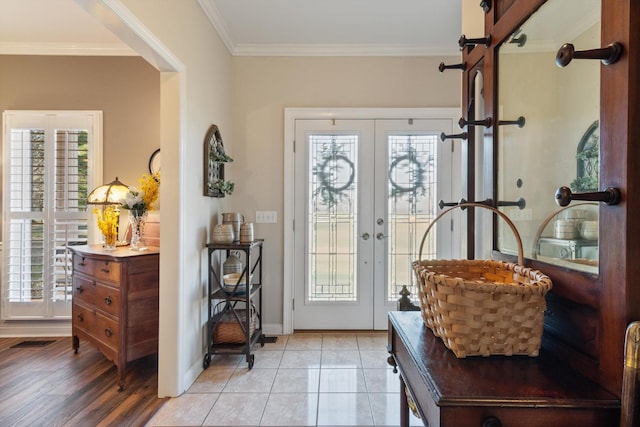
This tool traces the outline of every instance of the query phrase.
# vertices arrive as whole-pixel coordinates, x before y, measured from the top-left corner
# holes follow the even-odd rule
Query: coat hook
[[[509,41],[510,44],[515,44],[519,47],[523,47],[526,44],[527,40],[527,35],[523,33],[517,37],[512,37]]]
[[[464,62],[457,64],[447,65],[443,62],[442,61],[439,65],[439,71],[442,72],[449,69],[459,69],[463,71],[467,70],[466,69],[466,62]]]
[[[467,39],[465,35],[461,35],[461,36],[458,42],[460,48],[462,49],[467,46],[474,46],[479,44],[483,44],[485,47],[489,47],[491,43],[491,35],[489,35],[483,38],[475,38]]]
[[[494,207],[494,204],[493,199],[489,198],[486,199],[481,201],[467,201],[464,199],[460,199],[462,200],[458,203],[461,204],[468,203],[472,203],[479,204],[491,207]],[[461,207],[461,210],[465,210],[467,208],[465,207]]]
[[[526,202],[524,198],[520,198],[516,201],[499,201],[497,202],[497,206],[516,206],[521,210],[523,210],[526,206]]]
[[[501,125],[516,125],[520,128],[522,128],[525,124],[525,119],[522,115],[516,120],[500,120],[496,123],[500,126]]]
[[[458,123],[460,128],[464,128],[466,126],[483,126],[487,128],[492,126],[493,122],[491,117],[489,117],[483,120],[479,120],[469,121],[461,117]]]
[[[604,48],[581,51],[576,51],[573,44],[569,43],[565,43],[558,51],[556,57],[556,64],[561,68],[566,66],[574,59],[600,59],[603,65],[609,65],[615,63],[621,56],[623,52],[623,48],[622,44],[618,42],[615,42]]]
[[[556,203],[560,206],[564,207],[570,204],[572,200],[604,202],[607,205],[613,205],[618,204],[621,200],[621,191],[615,187],[608,187],[605,191],[578,193],[573,193],[569,187],[563,186],[558,188],[555,194]]]
[[[491,11],[491,7],[492,3],[491,0],[482,0],[480,3],[480,5],[485,13],[489,13],[490,9]]]
[[[462,198],[460,202],[445,202],[442,200],[441,199],[438,205],[440,209],[443,209],[445,207],[451,207],[456,206],[460,203],[466,203],[466,200]]]
[[[443,131],[440,136],[441,141],[443,141],[443,142],[447,139],[454,139],[459,138],[457,139],[467,140],[468,136],[468,133],[466,132],[461,133],[457,134],[451,134],[447,135]]]

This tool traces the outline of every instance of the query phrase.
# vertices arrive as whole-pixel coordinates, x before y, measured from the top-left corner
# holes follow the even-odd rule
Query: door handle
[[[361,235],[361,236],[363,240],[368,240],[370,237],[369,233],[366,232]]]

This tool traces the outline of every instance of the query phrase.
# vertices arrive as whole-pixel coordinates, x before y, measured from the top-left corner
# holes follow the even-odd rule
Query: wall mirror
[[[492,157],[491,137],[491,131],[486,135],[487,129],[483,126],[474,126],[469,128],[470,136],[473,145],[476,170],[484,172],[475,176],[474,200],[484,200],[491,197],[493,190],[491,186],[492,180],[489,169],[485,167],[485,160]],[[485,116],[484,85],[484,74],[479,69],[472,73],[473,77],[470,93],[474,96],[469,104],[469,120],[482,120]],[[492,236],[484,233],[475,233],[474,238],[475,243],[474,252],[476,259],[491,259],[491,243]],[[482,209],[474,209],[474,230],[492,230],[493,215],[490,211]]]
[[[600,25],[600,0],[549,0],[501,44],[498,54],[497,135],[497,196],[500,201],[526,200],[526,206],[506,206],[500,207],[515,223],[521,235],[525,256],[572,269],[594,273],[598,273],[598,205],[591,203],[572,203],[565,209],[555,204],[554,193],[560,186],[568,186],[575,192],[598,191],[599,128],[600,104],[600,60],[575,60],[562,69],[555,64],[556,53],[563,44],[572,43],[577,51],[601,48]],[[512,233],[502,224],[498,224],[497,246],[502,253],[515,254],[518,249]]]

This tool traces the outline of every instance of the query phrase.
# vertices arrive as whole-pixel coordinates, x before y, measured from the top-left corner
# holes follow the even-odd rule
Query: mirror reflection
[[[600,60],[574,60],[566,68],[559,68],[555,61],[557,51],[564,43],[573,43],[577,51],[600,48],[600,0],[549,0],[500,46],[498,57],[498,120],[503,124],[495,126],[498,133],[497,196],[500,202],[527,201],[525,206],[506,206],[501,208],[515,223],[521,235],[526,258],[535,258],[574,269],[598,273],[598,205],[593,203],[574,203],[562,209],[554,202],[555,189],[568,185],[574,193],[598,191],[600,76]],[[498,224],[498,247],[501,252],[513,254],[517,252],[515,238],[504,225]]]

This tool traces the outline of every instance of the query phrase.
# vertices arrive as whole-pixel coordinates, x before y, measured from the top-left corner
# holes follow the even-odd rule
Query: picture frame
[[[217,160],[225,157],[223,142],[218,126],[213,123],[208,129],[205,135],[204,142],[204,154],[203,158],[204,162],[203,174],[204,180],[204,196],[221,198],[226,196],[223,192],[215,187],[216,182],[220,180],[224,180],[224,162]]]

